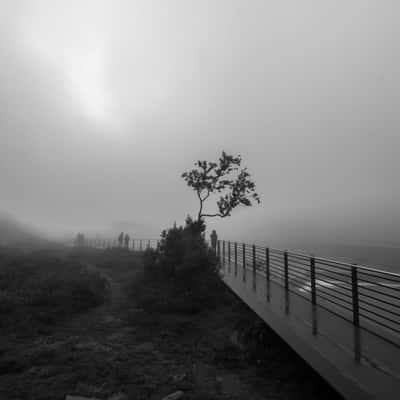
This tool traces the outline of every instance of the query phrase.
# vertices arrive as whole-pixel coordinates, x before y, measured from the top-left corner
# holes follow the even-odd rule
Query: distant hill
[[[42,236],[33,229],[22,223],[13,217],[6,214],[0,214],[0,245],[6,246],[11,245],[22,245],[24,246],[29,245],[33,245],[42,244],[45,240]]]

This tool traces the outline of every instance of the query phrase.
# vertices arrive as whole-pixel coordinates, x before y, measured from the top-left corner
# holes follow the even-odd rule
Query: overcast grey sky
[[[236,211],[230,220],[215,221],[211,225],[232,239],[265,240],[295,240],[314,235],[328,238],[400,242],[399,126],[400,80],[399,34],[400,2],[393,0],[317,0],[287,1],[247,0],[113,1],[0,0],[0,209],[47,231],[64,231],[82,229],[102,229],[117,221],[135,221],[145,230],[157,232],[174,221],[183,222],[186,213],[196,214],[196,198],[179,176],[196,160],[217,158],[221,150],[241,154],[256,182],[262,205]]]

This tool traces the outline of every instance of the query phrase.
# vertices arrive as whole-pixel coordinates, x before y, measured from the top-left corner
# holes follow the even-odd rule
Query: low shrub
[[[109,297],[109,282],[99,272],[77,262],[65,261],[56,258],[48,257],[44,254],[38,255],[31,254],[21,255],[17,254],[11,257],[0,259],[0,330],[5,331],[25,331],[29,333],[40,328],[44,324],[52,324],[63,318],[89,309],[102,303]]]
[[[194,313],[217,304],[223,285],[218,275],[216,257],[206,243],[204,236],[205,226],[203,222],[193,221],[189,216],[184,227],[175,225],[168,230],[162,232],[160,244],[158,250],[148,249],[143,253],[143,271],[141,275],[136,277],[131,290],[138,305],[153,311]]]

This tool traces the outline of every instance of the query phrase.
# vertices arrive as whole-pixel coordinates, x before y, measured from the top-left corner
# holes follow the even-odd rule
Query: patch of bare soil
[[[232,302],[196,315],[149,314],[136,307],[126,295],[124,289],[125,283],[134,277],[135,272],[126,269],[118,270],[118,265],[101,269],[109,278],[112,291],[111,300],[107,303],[57,326],[46,334],[29,339],[2,338],[0,346],[0,399],[47,399],[58,400],[65,399],[67,395],[83,396],[91,398],[120,400],[162,399],[169,394],[179,390],[183,392],[183,399],[205,400],[210,399],[339,399],[338,395],[293,353],[271,333],[262,355],[259,349],[244,345],[237,340],[245,326],[253,324],[257,317],[232,295]]]

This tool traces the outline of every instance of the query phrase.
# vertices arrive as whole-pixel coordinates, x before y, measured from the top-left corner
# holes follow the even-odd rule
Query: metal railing
[[[142,251],[149,248],[157,249],[159,247],[160,241],[159,239],[155,239],[151,238],[152,239],[133,239],[131,240],[132,244],[131,250],[136,251]]]
[[[160,239],[150,238],[131,238],[128,243],[123,242],[121,245],[117,240],[88,239],[87,238],[86,245],[89,247],[104,248],[102,249],[111,248],[125,248],[134,251],[143,251],[148,248],[158,249],[160,243]]]
[[[265,285],[266,301],[271,301],[271,282],[283,287],[287,294],[292,293],[309,301],[313,306],[320,307],[350,322],[356,327],[368,331],[400,348],[400,274],[393,273],[376,268],[367,267],[285,250],[222,240],[218,240],[216,250],[221,265],[244,282],[251,280],[252,290],[256,291],[264,278]],[[105,248],[123,247],[133,251],[143,251],[148,248],[159,249],[160,240],[153,238],[131,238],[129,243],[120,245],[117,240],[111,240],[90,239],[86,241],[89,247]]]
[[[217,245],[217,255],[223,268],[227,267],[229,273],[233,272],[235,276],[241,276],[244,283],[248,279],[252,279],[252,289],[257,292],[257,286],[263,281],[257,277],[262,274],[266,283],[266,302],[271,300],[270,284],[273,282],[283,287],[287,294],[292,293],[308,300],[312,305],[323,308],[336,315],[348,321],[358,328],[363,329],[399,347],[400,339],[400,274],[393,273],[378,269],[361,266],[289,251],[241,243],[218,240]]]

